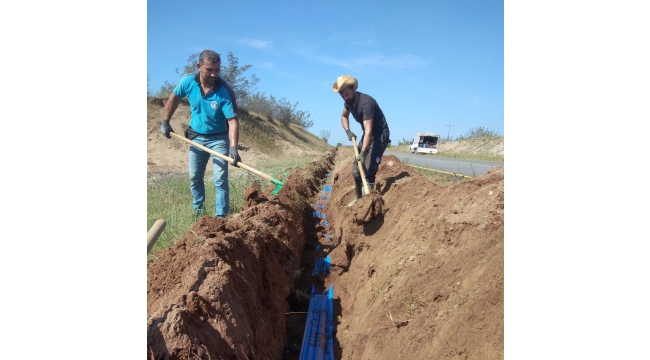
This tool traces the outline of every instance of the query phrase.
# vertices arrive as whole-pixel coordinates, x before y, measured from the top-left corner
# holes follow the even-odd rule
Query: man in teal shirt
[[[235,96],[230,86],[219,76],[221,62],[220,55],[210,50],[205,50],[199,56],[196,73],[183,76],[170,95],[165,107],[165,111],[161,126],[161,131],[165,137],[170,138],[169,132],[174,132],[169,123],[172,116],[177,108],[181,98],[187,97],[191,110],[190,126],[185,134],[187,138],[214,151],[231,157],[233,166],[241,161],[237,151],[239,136],[239,126]],[[204,212],[205,190],[204,175],[211,154],[190,145],[189,154],[189,174],[195,220]],[[216,189],[216,217],[225,218],[229,211],[228,162],[222,159],[212,155],[214,184]]]

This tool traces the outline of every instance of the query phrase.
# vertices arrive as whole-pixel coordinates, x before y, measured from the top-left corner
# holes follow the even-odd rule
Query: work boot
[[[355,182],[355,198],[346,206],[350,207],[354,205],[358,199],[359,199],[363,196],[362,191],[362,184],[360,183]]]
[[[199,209],[194,210],[193,219],[192,221],[194,222],[198,221],[201,217],[205,215],[205,212],[203,208]]]

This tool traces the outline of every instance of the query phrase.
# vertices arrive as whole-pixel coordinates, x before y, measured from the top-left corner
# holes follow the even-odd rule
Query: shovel
[[[353,136],[352,139],[353,147],[355,155],[355,161],[358,165],[362,180],[362,181],[366,195],[370,192],[369,187],[367,183],[362,163],[360,161],[356,161],[356,158],[358,158],[359,154],[356,143],[356,137]]]
[[[277,186],[271,193],[276,196],[281,189],[283,185],[283,181],[280,181],[247,165],[242,162],[238,162],[237,165],[232,165],[234,166],[242,168],[269,181]],[[229,157],[216,152],[206,147],[196,143],[182,136],[178,135],[173,132],[170,132],[170,135],[191,145],[220,158],[227,161],[232,164],[233,159]]]

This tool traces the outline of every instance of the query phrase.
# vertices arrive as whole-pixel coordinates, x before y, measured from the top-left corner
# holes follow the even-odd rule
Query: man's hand
[[[356,136],[353,132],[352,133],[350,129],[347,129],[346,132],[347,135],[349,140],[352,141],[353,136],[355,139],[356,137]]]
[[[367,155],[367,151],[361,151],[361,152],[356,159],[356,163],[357,162],[361,161],[363,165],[363,161],[364,162]]]
[[[170,132],[174,132],[174,131],[170,125],[170,120],[164,120],[163,118],[162,123],[160,129],[163,135],[167,138],[171,138],[170,133]]]
[[[230,152],[229,154],[230,156],[233,160],[233,165],[236,166],[238,162],[241,162],[241,159],[238,154],[237,148],[236,146],[232,146],[231,148],[230,146]]]

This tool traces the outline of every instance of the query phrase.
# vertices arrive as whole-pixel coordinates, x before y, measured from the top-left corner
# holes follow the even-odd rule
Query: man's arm
[[[228,127],[230,144],[229,155],[233,160],[232,163],[233,166],[237,166],[237,162],[242,162],[237,150],[239,137],[239,123],[238,118],[236,115],[235,117],[228,119]]]
[[[178,97],[172,92],[169,97],[166,104],[165,109],[163,120],[171,120],[171,118],[176,110],[180,102],[180,98]]]
[[[344,107],[341,118],[341,123],[343,127],[344,131],[345,130],[349,140],[352,141],[352,137],[356,137],[356,135],[350,130],[349,117],[350,112]]]
[[[233,146],[237,147],[238,146],[239,134],[239,123],[238,118],[236,115],[234,118],[228,119],[228,127],[230,144],[231,148]]]
[[[363,121],[364,131],[364,135],[363,142],[361,148],[361,152],[367,151],[370,145],[371,137],[372,137],[373,121],[372,119],[368,119]]]
[[[350,113],[345,107],[342,112],[341,120],[341,124],[342,124],[344,130],[347,131],[349,130],[349,115]]]
[[[174,131],[170,124],[170,120],[178,106],[180,99],[172,92],[166,104],[163,118],[161,122],[161,127],[160,129],[162,134],[167,138],[171,138],[170,133]]]

